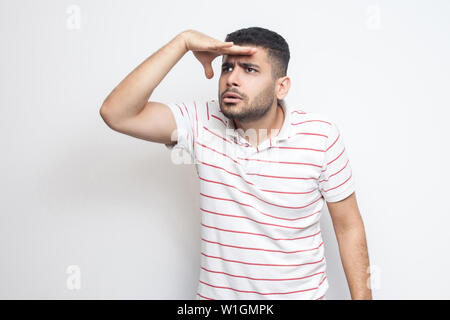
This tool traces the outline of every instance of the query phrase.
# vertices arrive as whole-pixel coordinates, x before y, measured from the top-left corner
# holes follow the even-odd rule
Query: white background
[[[357,199],[365,224],[375,287],[373,293],[375,299],[450,299],[449,233],[450,211],[446,201],[448,193],[450,78],[450,1],[421,1],[332,0],[310,1],[135,1],[4,1],[0,1],[0,111],[0,299],[194,299],[199,276],[200,223],[198,184],[193,165],[175,165],[170,160],[170,152],[164,146],[117,133],[106,126],[98,113],[103,100],[116,85],[141,62],[183,30],[195,29],[223,41],[227,33],[244,27],[259,26],[278,32],[290,43],[291,59],[288,71],[292,85],[286,101],[307,111],[325,113],[338,125],[345,140],[357,187]],[[164,102],[217,98],[219,59],[214,60],[214,79],[206,79],[202,66],[189,51],[154,91],[150,100]],[[327,299],[350,299],[329,212],[324,208],[322,224],[330,284]],[[79,290],[68,285],[75,275],[66,273],[72,264],[80,269]]]

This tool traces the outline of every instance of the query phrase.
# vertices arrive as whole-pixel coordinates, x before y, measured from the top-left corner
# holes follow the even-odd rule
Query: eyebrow
[[[253,67],[260,68],[259,65],[250,63],[247,63],[243,62],[245,63],[238,62],[239,65],[243,67]],[[225,62],[222,64],[222,68],[227,67],[234,66],[234,63],[229,62]]]

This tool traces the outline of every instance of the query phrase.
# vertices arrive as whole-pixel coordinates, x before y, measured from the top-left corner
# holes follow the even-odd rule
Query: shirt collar
[[[277,135],[273,137],[272,136],[272,141],[277,141],[284,140],[290,137],[291,131],[292,133],[291,117],[291,113],[290,109],[286,104],[285,100],[280,100],[280,104],[283,109],[284,113],[284,121],[281,129]],[[226,124],[227,122],[227,127],[225,131],[226,135],[231,136],[233,136],[237,138],[241,135],[240,134],[236,128],[233,121],[231,119],[227,119]]]

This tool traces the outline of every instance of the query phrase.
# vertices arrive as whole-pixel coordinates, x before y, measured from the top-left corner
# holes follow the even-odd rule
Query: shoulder
[[[336,126],[333,120],[327,115],[322,113],[314,112],[310,112],[302,108],[291,107],[289,110],[290,114],[291,124],[294,130],[294,132],[298,132],[306,130],[312,130],[317,132],[315,133],[320,133],[325,134],[331,130],[332,128]]]
[[[340,130],[333,118],[326,114],[318,112],[309,112],[303,109],[304,110],[293,108],[291,111],[292,136],[299,135],[311,138],[307,141],[312,141],[311,143],[318,146],[318,148],[326,150],[331,145],[335,144],[337,140],[342,140]]]

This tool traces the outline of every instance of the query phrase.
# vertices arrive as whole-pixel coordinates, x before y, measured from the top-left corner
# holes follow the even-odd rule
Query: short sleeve
[[[178,141],[174,144],[164,144],[170,151],[174,148],[181,148],[187,151],[191,157],[193,156],[194,142],[195,127],[194,125],[196,113],[196,108],[194,102],[190,103],[171,103],[167,104],[173,115],[175,119],[177,127],[175,131],[172,134],[172,140],[175,141],[175,136]]]
[[[343,137],[340,132],[339,128],[334,123],[330,122],[330,129],[328,135],[326,146],[324,154],[324,159],[318,183],[319,183],[319,189],[324,199],[328,202],[336,202],[344,199],[350,195],[355,191],[355,180],[352,174],[351,166],[345,146]]]

